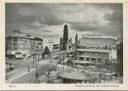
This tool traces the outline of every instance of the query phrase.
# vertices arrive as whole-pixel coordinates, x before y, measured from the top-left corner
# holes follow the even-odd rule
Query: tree
[[[37,73],[38,77],[42,77],[40,76],[45,75],[45,79],[47,82],[48,84],[50,82],[51,74],[51,72],[56,71],[57,65],[56,65],[49,63],[50,64],[45,64],[43,65],[39,68],[38,69]]]
[[[51,54],[50,53],[50,51],[48,47],[48,46],[45,46],[44,51],[43,53],[47,55]]]

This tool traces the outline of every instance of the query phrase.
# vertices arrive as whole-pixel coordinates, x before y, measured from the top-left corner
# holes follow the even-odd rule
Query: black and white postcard
[[[83,90],[91,89],[94,90],[98,89],[105,90],[112,90],[128,89],[126,85],[128,82],[128,75],[127,68],[128,64],[127,49],[128,45],[127,38],[127,30],[126,26],[128,21],[127,16],[128,5],[124,2],[94,2],[96,3],[91,2],[79,3],[79,1],[76,3],[72,2],[66,3],[53,3],[37,2],[31,3],[31,1],[27,2],[11,2],[8,0],[8,2],[3,2],[3,8],[2,9],[4,13],[3,16],[2,27],[4,27],[1,33],[3,35],[1,41],[4,49],[2,49],[2,64],[1,68],[2,81],[2,89],[18,89],[22,90],[26,88],[37,90],[37,89],[44,90],[55,90],[59,89],[64,90],[68,89],[73,90],[73,89],[78,90],[78,89]]]

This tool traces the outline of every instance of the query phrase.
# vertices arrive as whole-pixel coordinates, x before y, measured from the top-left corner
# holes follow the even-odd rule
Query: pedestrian
[[[29,73],[30,70],[30,66],[27,66],[28,70]]]

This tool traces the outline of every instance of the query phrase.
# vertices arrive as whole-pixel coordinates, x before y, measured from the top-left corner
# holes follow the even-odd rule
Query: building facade
[[[83,39],[79,39],[79,43],[76,49],[75,48],[76,53],[76,57],[74,61],[75,64],[79,64],[85,66],[99,66],[97,65],[101,66],[101,64],[103,65],[107,65],[108,62],[109,66],[112,61],[114,61],[114,63],[117,59],[117,40],[113,38],[109,37],[98,36],[94,35],[96,36],[90,35],[86,35],[85,37],[85,35],[81,38]]]
[[[121,42],[118,44],[117,55],[119,63],[119,67],[117,69],[120,73],[121,76],[123,76],[123,42]]]
[[[41,38],[35,37],[31,37],[30,42],[31,48],[30,46],[31,56],[34,54],[38,54],[40,58],[41,58],[43,51],[44,46],[43,45],[43,39]]]
[[[30,35],[20,32],[20,30],[17,30],[13,31],[13,34],[10,34],[6,35],[6,39],[5,37],[6,41],[6,45],[5,43],[6,49],[6,55],[13,55],[17,58],[21,58],[30,56],[30,40],[29,42],[30,38]]]
[[[6,46],[5,50],[6,48],[6,55],[7,57],[22,58],[30,58],[32,54],[33,53],[37,53],[41,55],[41,53],[43,50],[43,40],[40,38],[36,37],[32,37],[31,35],[23,33],[19,30],[14,30],[12,34],[6,34],[6,41],[5,48]]]

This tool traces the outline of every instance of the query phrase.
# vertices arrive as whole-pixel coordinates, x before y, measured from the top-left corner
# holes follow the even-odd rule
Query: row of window
[[[76,48],[85,49],[93,49],[106,50],[117,49],[117,46],[115,45],[110,47],[105,46],[107,47],[91,47],[83,46],[79,46]]]
[[[108,58],[109,57],[109,53],[105,53],[95,52],[83,52],[81,51],[76,53],[78,54],[76,55],[83,56],[81,55],[85,56],[83,55],[88,56],[99,57],[103,57]]]
[[[75,59],[83,61],[87,61],[98,62],[109,61],[109,59],[98,58],[94,58],[84,57],[78,57]]]

